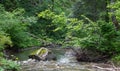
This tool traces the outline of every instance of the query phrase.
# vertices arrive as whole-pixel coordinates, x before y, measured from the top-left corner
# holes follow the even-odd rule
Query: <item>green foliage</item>
[[[80,46],[80,45],[77,40],[80,38],[82,38],[86,36],[87,36],[86,30],[87,31],[89,31],[84,29],[86,29],[88,25],[86,25],[88,24],[84,25],[82,20],[78,20],[77,18],[67,18],[64,13],[59,14],[61,15],[54,14],[56,13],[49,10],[44,10],[46,11],[40,12],[40,14],[38,16],[43,19],[47,19],[45,20],[50,22],[47,24],[42,24],[46,27],[43,28],[48,30],[50,31],[46,31],[42,32],[47,34],[44,36],[49,36],[46,38],[52,38],[50,37],[51,35],[53,40],[54,38],[55,43],[62,44],[65,46]],[[54,27],[54,28],[51,27],[55,26]],[[58,40],[59,38],[59,42]],[[79,44],[76,44],[77,43]]]
[[[100,19],[105,20],[103,21],[107,21],[110,19],[106,16],[109,16],[107,15],[107,11],[108,11],[106,7],[107,5],[107,0],[99,0],[101,1],[95,0],[81,0],[75,3],[77,4],[74,4],[73,11],[73,17],[80,19],[84,19],[86,21],[83,17],[80,16],[83,15],[84,15],[90,19],[94,21],[96,21]]]
[[[59,14],[61,15],[54,14],[56,13],[49,10],[45,10],[45,11],[39,13],[41,14],[37,15],[41,18],[39,19],[43,18],[41,19],[46,19],[46,21],[50,21],[46,24],[42,24],[45,26],[44,29],[47,30],[43,32],[47,34],[45,35],[49,37],[47,38],[51,38],[52,36],[52,39],[56,39],[59,40],[57,39],[64,41],[64,40],[66,37],[67,36],[71,37],[69,36],[74,35],[74,37],[79,36],[77,37],[81,37],[85,34],[79,32],[83,32],[79,30],[82,29],[83,23],[83,21],[81,20],[79,20],[75,18],[67,18],[64,13]],[[81,33],[78,35],[76,34]]]
[[[58,14],[59,14],[64,11],[66,15],[69,15],[71,12],[71,8],[75,2],[79,1],[77,0],[69,0],[71,1],[65,0],[23,0],[25,1],[22,0],[18,1],[20,6],[21,7],[23,8],[28,12],[25,14],[29,15],[33,15],[38,14],[38,13],[47,9],[49,9],[57,13]]]
[[[43,32],[47,35],[44,36],[49,36],[51,39],[52,37],[56,39],[63,38],[65,37],[65,34],[64,33],[66,32],[65,25],[66,27],[67,20],[66,16],[63,14],[65,13],[63,13],[59,15],[57,15],[53,12],[49,10],[45,10],[45,11],[39,13],[41,14],[37,15],[41,18],[39,19],[43,18],[41,19],[46,19],[47,23],[46,24],[40,23],[44,25],[41,27],[45,27],[42,29],[40,29],[45,31]],[[63,29],[64,27],[64,31]]]
[[[0,71],[4,71],[5,70],[1,67],[0,66]]]
[[[30,44],[32,39],[34,39],[30,37],[27,32],[29,31],[27,31],[29,24],[30,26],[30,23],[36,22],[33,20],[36,20],[32,17],[28,17],[28,18],[23,16],[24,12],[24,10],[22,9],[17,9],[11,12],[8,12],[3,9],[3,10],[0,11],[1,12],[0,17],[1,17],[0,20],[0,27],[2,32],[3,30],[3,32],[8,34],[11,39],[12,43],[13,41],[13,46],[18,47],[25,47],[33,45],[31,44]]]
[[[49,29],[53,31],[52,34],[56,35],[58,36],[53,36],[58,38],[60,36],[64,36],[64,39],[69,41],[65,42],[66,45],[79,46],[81,46],[83,48],[93,50],[97,50],[97,51],[111,55],[115,54],[116,53],[120,53],[119,46],[120,46],[119,42],[120,43],[119,39],[120,37],[119,31],[116,31],[114,26],[111,22],[109,23],[102,21],[100,21],[94,22],[84,16],[83,17],[90,22],[87,24],[83,24],[83,21],[81,20],[79,20],[75,18],[67,18],[67,17],[63,15],[65,14],[56,15],[55,13],[48,10],[46,10],[42,12],[38,15],[41,19],[41,17],[46,19],[51,20],[51,23],[48,24],[53,25],[56,27],[53,29]],[[62,31],[62,35],[60,35],[60,34]],[[50,25],[49,27],[51,27]],[[58,33],[59,35],[57,35]],[[62,41],[64,41],[63,39]]]
[[[119,66],[120,64],[120,55],[115,55],[115,56],[111,58],[113,59],[111,59],[115,64]]]
[[[107,5],[110,1],[106,0],[99,0],[101,1],[93,0],[45,0],[0,0],[1,4],[4,6],[0,5],[0,53],[1,51],[0,56],[2,56],[2,51],[6,46],[15,46],[12,48],[17,48],[17,50],[20,46],[22,48],[35,45],[39,45],[43,42],[49,43],[53,42],[62,44],[66,46],[75,46],[80,47],[85,49],[96,50],[109,55],[119,54],[120,52],[120,39],[120,30],[116,31],[114,25],[110,22],[109,22]],[[114,14],[119,22],[120,22],[120,1],[118,0],[113,4],[109,5],[108,9],[109,8],[113,11],[111,15]],[[36,17],[32,16],[34,15],[39,15]],[[74,18],[69,18],[71,17],[76,17]],[[71,12],[72,13],[74,14],[72,16]],[[20,9],[23,8],[25,9]],[[70,9],[73,8],[72,10]],[[31,16],[33,17],[28,17]]]
[[[120,36],[119,31],[116,31],[114,25],[112,23],[108,23],[103,21],[93,22],[89,21],[91,22],[89,24],[85,24],[81,31],[86,33],[86,34],[85,36],[81,38],[77,37],[76,37],[75,41],[76,39],[76,44],[80,45],[81,47],[87,49],[101,51],[99,52],[107,54],[112,55],[118,53],[120,53],[119,46],[120,48],[120,40],[119,42]],[[77,35],[79,35],[78,33]]]
[[[120,1],[117,1],[113,3],[108,5],[108,8],[112,9],[111,10],[110,15],[115,15],[118,21],[120,22]]]
[[[19,71],[20,69],[20,65],[15,62],[11,61],[12,60],[0,59],[0,71]]]
[[[99,52],[110,54],[118,53],[120,52],[119,48],[120,44],[119,46],[120,41],[118,39],[120,38],[119,35],[120,37],[119,31],[116,31],[114,25],[112,23],[108,23],[103,21],[100,21],[94,22],[84,16],[83,17],[90,22],[88,23],[90,24],[83,24],[83,21],[81,20],[79,20],[75,18],[68,18],[64,16],[59,15],[55,15],[55,13],[53,12],[51,12],[48,10],[45,11],[41,12],[38,16],[43,18],[51,20],[52,24],[56,26],[57,27],[53,29],[56,33],[58,29],[59,30],[66,30],[66,31],[62,33],[65,35],[65,40],[68,40],[63,44],[70,46],[70,45],[75,46],[81,46],[83,48],[87,49],[101,51]],[[58,34],[57,38],[59,36]]]
[[[12,42],[10,38],[10,36],[9,36],[3,32],[1,30],[0,33],[0,57],[4,56],[3,55],[2,50],[4,49],[5,45],[7,45],[12,46]]]
[[[60,13],[64,12],[66,16],[70,16],[72,11],[71,12],[72,7],[75,3],[79,1],[80,0],[68,0],[70,1],[66,0],[50,0],[52,1],[51,5],[52,9],[51,10],[58,14],[62,14]]]
[[[5,9],[5,10],[10,11],[12,11],[18,7],[19,5],[17,0],[1,0],[1,3],[4,5]]]
[[[3,32],[1,30],[0,33],[0,45],[3,46],[6,44],[10,45],[11,46],[12,46],[12,42],[9,36]]]
[[[39,12],[45,9],[46,9],[47,5],[46,4],[41,1],[43,0],[23,0],[25,1],[21,0],[19,2],[19,7],[20,7],[24,8],[26,12],[25,15],[28,16],[28,15],[31,16],[32,14],[32,16],[37,14]]]

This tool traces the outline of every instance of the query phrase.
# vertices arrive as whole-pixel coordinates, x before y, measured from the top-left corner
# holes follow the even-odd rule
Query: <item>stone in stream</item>
[[[48,61],[53,60],[57,60],[57,56],[56,58],[55,53],[54,55],[52,51],[49,51],[47,57],[46,55],[46,60],[50,60]]]
[[[105,55],[101,53],[98,51],[94,51],[86,49],[76,48],[71,48],[75,53],[76,59],[78,62],[82,62],[80,61],[87,62],[107,62],[107,60],[111,57],[109,55]]]
[[[29,58],[35,59],[39,61],[41,60],[45,61],[43,60],[56,60],[56,56],[54,55],[52,51],[46,48],[43,47],[39,49],[40,50],[35,51],[29,55]]]

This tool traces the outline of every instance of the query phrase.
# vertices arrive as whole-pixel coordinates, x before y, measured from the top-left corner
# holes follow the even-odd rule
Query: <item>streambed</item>
[[[59,63],[55,61],[42,61],[38,62],[37,63],[35,62],[31,62],[27,64],[23,64],[22,67],[21,71],[120,71],[120,69],[116,69],[112,68],[112,66],[108,64],[100,63],[88,63],[84,62],[74,63]]]
[[[49,61],[37,61],[30,59],[28,59],[28,55],[33,51],[39,49],[37,48],[35,49],[31,49],[23,51],[22,51],[19,53],[15,53],[14,55],[19,58],[19,63],[20,63],[22,68],[21,71],[120,71],[120,68],[115,68],[114,65],[104,63],[100,63],[86,62],[77,62],[75,57],[76,56],[72,55],[74,53],[70,50],[61,48],[48,48],[53,51],[51,52],[54,52],[57,58],[57,61],[51,61],[53,60]]]

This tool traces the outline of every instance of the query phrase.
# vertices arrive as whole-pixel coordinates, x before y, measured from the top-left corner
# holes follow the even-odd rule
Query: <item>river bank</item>
[[[50,50],[56,55],[57,59],[57,60],[54,61],[54,60],[38,61],[34,59],[29,59],[28,56],[30,53],[34,51],[39,49],[39,47],[35,47],[33,48],[25,49],[17,53],[11,53],[16,57],[18,57],[17,63],[20,64],[21,68],[21,71],[120,71],[120,68],[116,66],[111,62],[107,61],[107,62],[103,60],[104,61],[91,62],[93,61],[80,61],[76,60],[77,58],[76,59],[76,54],[75,50],[79,50],[77,49],[74,50],[70,48],[47,48]],[[90,56],[92,53],[93,54],[91,51],[91,53],[85,54],[87,55],[86,57],[94,57],[93,56],[94,55]],[[97,55],[99,54],[94,54],[96,56]],[[88,56],[88,55],[88,54],[90,55]],[[96,58],[95,56],[94,59],[95,58]],[[82,59],[84,59],[83,57]]]
[[[120,68],[115,66],[114,64],[110,63],[104,63],[100,62],[102,63],[87,62],[80,62],[76,61],[74,57],[66,57],[66,55],[64,56],[58,60],[56,61],[37,61],[33,59],[27,59],[29,60],[19,62],[19,63],[21,66],[21,71],[120,71]]]

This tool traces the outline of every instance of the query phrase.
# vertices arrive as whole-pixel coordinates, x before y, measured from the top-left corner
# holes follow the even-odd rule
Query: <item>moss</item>
[[[42,48],[38,50],[36,54],[40,56],[45,55],[43,54],[48,54],[48,49],[46,48]]]
[[[48,49],[43,47],[39,49],[32,52],[30,55],[39,55],[40,56],[46,53],[48,53]]]
[[[120,55],[117,55],[115,56],[111,59],[114,64],[118,66],[120,66]]]
[[[29,59],[30,58],[38,60],[45,60],[45,59],[48,54],[48,49],[43,47],[37,50],[38,51],[34,51],[29,55]]]

